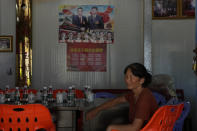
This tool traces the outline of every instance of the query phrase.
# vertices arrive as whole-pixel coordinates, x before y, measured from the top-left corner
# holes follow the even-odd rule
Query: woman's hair
[[[128,65],[124,70],[124,74],[126,74],[127,70],[130,69],[134,76],[141,78],[144,78],[144,83],[142,85],[143,87],[147,87],[151,82],[152,80],[152,76],[147,70],[144,66],[145,65],[143,65],[139,63],[135,63]]]

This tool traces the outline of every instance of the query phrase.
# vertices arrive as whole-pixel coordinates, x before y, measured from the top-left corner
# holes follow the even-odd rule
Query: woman
[[[130,123],[129,124],[121,125],[109,125],[106,131],[110,131],[114,129],[121,131],[139,131],[148,121],[157,109],[158,107],[157,103],[155,99],[150,90],[146,88],[150,83],[152,78],[151,74],[148,73],[146,69],[142,64],[138,63],[134,63],[127,66],[124,71],[125,77],[125,82],[127,86],[127,88],[131,91],[127,94],[119,97],[109,101],[97,107],[91,111],[87,113],[86,118],[88,120],[92,119],[94,117],[102,110],[104,110],[114,106],[121,103],[128,102],[129,102],[129,119]]]

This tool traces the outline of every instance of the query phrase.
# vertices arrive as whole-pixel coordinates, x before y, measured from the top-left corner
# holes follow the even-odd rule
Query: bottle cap
[[[88,85],[84,85],[85,90],[86,89],[90,88],[90,86]]]
[[[72,87],[74,90],[76,86],[74,85],[72,85]]]

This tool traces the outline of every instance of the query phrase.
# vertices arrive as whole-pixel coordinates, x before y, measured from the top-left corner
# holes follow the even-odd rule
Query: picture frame
[[[13,36],[9,35],[7,36],[0,36],[0,52],[12,52],[13,50]]]
[[[182,19],[195,18],[195,1],[197,0],[152,0],[152,19]]]
[[[179,1],[177,0],[152,0],[152,18],[155,19],[173,19],[178,17],[179,15],[179,7],[178,9]]]
[[[180,5],[181,9],[181,17],[186,18],[195,18],[195,0],[181,0],[180,4],[182,5]]]

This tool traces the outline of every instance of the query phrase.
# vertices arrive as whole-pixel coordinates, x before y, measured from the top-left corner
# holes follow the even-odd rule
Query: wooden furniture
[[[53,114],[56,118],[55,119],[56,127],[57,131],[76,131],[77,129],[77,117],[78,119],[77,112],[81,111],[79,107],[75,107],[61,106],[55,106],[55,107],[51,109]]]

